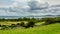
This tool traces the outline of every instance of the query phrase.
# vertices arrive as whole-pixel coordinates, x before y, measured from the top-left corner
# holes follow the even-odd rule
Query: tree
[[[55,18],[48,18],[45,20],[45,24],[51,24],[56,23],[56,22]]]
[[[21,22],[20,24],[23,28],[25,26],[24,22]]]
[[[11,24],[9,27],[13,28],[17,26],[15,24]]]
[[[27,24],[26,28],[33,27],[35,24],[35,22],[33,21],[29,21]]]
[[[18,18],[19,22],[20,21],[24,20],[22,18]]]
[[[17,23],[17,25],[20,25],[20,23]]]

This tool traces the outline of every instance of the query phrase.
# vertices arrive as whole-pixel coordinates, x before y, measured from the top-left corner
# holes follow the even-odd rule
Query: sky
[[[0,8],[2,6],[3,7],[10,6],[14,6],[15,4],[15,7],[18,3],[20,5],[24,5],[28,4],[26,3],[32,0],[30,0],[0,0]],[[48,2],[49,5],[56,5],[60,4],[60,0],[36,0],[38,1],[42,1],[42,4],[44,2]],[[35,1],[33,0],[31,1]]]
[[[22,4],[27,2],[31,0],[0,0],[0,5],[10,5],[14,3],[20,2]],[[60,4],[60,0],[41,0],[40,1],[44,2],[48,2],[51,6],[52,5]],[[39,0],[38,0],[38,1],[39,1]]]
[[[60,5],[60,0],[0,0],[0,6],[1,10],[0,8],[0,16],[3,15],[4,16],[8,15],[12,16],[10,15],[15,16],[13,15],[17,16],[18,14],[18,17],[20,13],[20,15],[23,15],[24,12],[26,15],[29,14],[31,14],[31,12],[29,13],[28,10],[30,11],[31,8],[34,9],[34,11],[38,9],[39,11],[42,7],[42,9],[48,6],[48,5],[52,6],[50,5]],[[13,11],[10,10],[9,12],[10,7],[11,7]],[[40,10],[43,12],[45,10]],[[33,13],[32,14],[36,15],[37,14]],[[37,1],[38,2],[33,2],[33,1]],[[29,1],[30,3],[31,4],[28,3]],[[5,9],[2,8],[6,8],[7,9]],[[2,9],[3,9],[2,11],[1,9]],[[48,4],[47,5],[47,3],[48,3]],[[32,8],[32,7],[33,7],[34,8]],[[6,11],[7,10],[9,11]],[[37,12],[36,11],[36,13],[37,13]],[[47,12],[47,14],[48,14],[48,13]],[[21,13],[22,13],[22,14],[21,14]]]

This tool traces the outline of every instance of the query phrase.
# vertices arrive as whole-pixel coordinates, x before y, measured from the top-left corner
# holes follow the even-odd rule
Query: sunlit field
[[[10,21],[6,21],[4,22],[0,22],[1,25],[8,25],[15,24],[23,22],[21,21],[12,22]],[[28,22],[26,21],[22,21],[26,23]]]

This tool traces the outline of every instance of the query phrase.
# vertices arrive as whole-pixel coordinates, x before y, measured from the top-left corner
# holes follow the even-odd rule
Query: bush
[[[6,27],[6,25],[1,25],[1,27]]]
[[[35,22],[33,21],[29,21],[27,24],[26,28],[33,27],[35,24]]]
[[[20,26],[24,27],[25,25],[23,21],[22,23],[21,21]]]
[[[15,24],[11,24],[9,27],[13,28],[17,26]]]
[[[0,26],[1,28],[1,23]]]
[[[56,18],[49,18],[45,20],[45,23],[46,25],[49,24],[57,23],[58,22],[54,19]]]
[[[16,24],[20,26],[20,23],[18,23]]]
[[[20,23],[17,23],[16,26],[19,27],[20,27]]]
[[[2,29],[1,27],[1,30],[4,30],[8,28],[8,25],[1,25]]]

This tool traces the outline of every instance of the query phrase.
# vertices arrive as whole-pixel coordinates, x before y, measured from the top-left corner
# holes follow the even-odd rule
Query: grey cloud
[[[49,4],[46,2],[41,2],[33,0],[33,1],[28,2],[29,7],[30,5],[31,10],[37,10],[49,8],[48,7]]]
[[[60,8],[53,7],[49,7],[48,8],[49,4],[45,2],[46,3],[40,3],[36,1],[31,1],[26,4],[22,4],[18,2],[17,1],[17,6],[15,8],[14,6],[6,8],[1,8],[0,6],[0,16],[3,16],[1,15],[6,16],[28,16],[32,15],[36,16],[45,15],[56,15],[56,14],[60,15],[59,11],[60,13]],[[1,13],[1,11],[2,11],[2,12]]]

